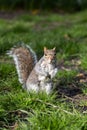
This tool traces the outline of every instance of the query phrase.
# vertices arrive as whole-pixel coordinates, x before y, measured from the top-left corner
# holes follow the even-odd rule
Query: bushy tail
[[[30,46],[24,44],[20,44],[22,45],[18,47],[18,46],[12,48],[8,53],[9,55],[13,57],[16,67],[18,73],[19,81],[20,83],[25,84],[28,77],[34,67],[37,62],[37,58],[35,53],[30,47]]]

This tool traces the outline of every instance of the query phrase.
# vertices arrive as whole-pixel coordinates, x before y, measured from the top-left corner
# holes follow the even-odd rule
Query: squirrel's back
[[[30,46],[22,44],[22,45],[18,47],[14,47],[10,50],[12,51],[9,51],[9,55],[12,56],[15,62],[17,71],[18,73],[20,83],[25,84],[28,77],[34,67],[37,62],[37,58],[35,53],[30,47]]]

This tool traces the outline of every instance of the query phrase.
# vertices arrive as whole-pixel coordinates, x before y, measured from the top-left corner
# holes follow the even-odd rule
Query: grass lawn
[[[79,13],[73,14],[63,14],[65,15],[47,13],[49,14],[36,15],[25,14],[13,19],[0,19],[0,129],[3,130],[87,130],[87,10]],[[21,85],[18,80],[17,74],[13,60],[6,55],[7,50],[9,50],[12,46],[17,44],[23,42],[30,45],[33,49],[37,53],[38,59],[43,55],[43,47],[46,46],[49,48],[56,47],[57,53],[57,58],[59,71],[54,79],[54,83],[55,89],[51,95],[47,95],[44,93],[35,94],[37,93],[28,93],[22,89]]]

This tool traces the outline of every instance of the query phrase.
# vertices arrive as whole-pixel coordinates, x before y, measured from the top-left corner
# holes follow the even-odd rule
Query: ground
[[[7,129],[18,130],[62,130],[86,130],[87,128],[87,70],[87,29],[87,11],[71,14],[66,14],[60,15],[62,14],[46,13],[38,14],[22,13],[0,13],[1,18],[0,21],[0,129],[7,130]],[[43,54],[43,47],[46,46],[50,48],[56,47],[57,57],[58,72],[53,80],[55,89],[52,94],[48,95],[41,93],[37,94],[32,92],[33,93],[28,93],[22,89],[21,85],[18,80],[17,74],[13,60],[5,53],[13,46],[21,43],[22,42],[30,45],[36,53],[39,59]]]

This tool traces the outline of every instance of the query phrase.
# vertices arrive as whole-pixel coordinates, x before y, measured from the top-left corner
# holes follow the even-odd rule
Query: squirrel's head
[[[56,55],[56,48],[55,47],[52,49],[47,49],[45,46],[44,48],[44,54],[45,60],[49,63],[51,63],[55,61]]]

